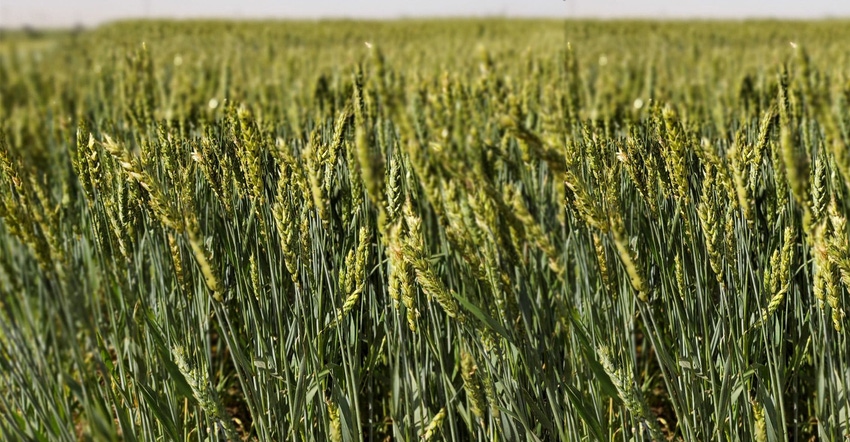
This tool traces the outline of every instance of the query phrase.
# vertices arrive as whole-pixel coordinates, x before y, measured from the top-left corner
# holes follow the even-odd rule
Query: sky
[[[373,18],[384,19],[414,17],[470,16],[620,18],[724,18],[731,19],[758,18],[777,18],[804,19],[834,17],[850,17],[850,0],[574,0],[357,0],[243,0],[235,1],[213,0],[0,0],[0,28],[18,28],[26,25],[38,27],[71,27],[77,25],[90,26],[122,18],[198,18],[202,17],[304,19],[327,18]]]

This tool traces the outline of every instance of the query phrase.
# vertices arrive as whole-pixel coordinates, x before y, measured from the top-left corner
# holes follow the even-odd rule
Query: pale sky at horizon
[[[727,0],[709,1],[687,0],[497,0],[489,1],[425,0],[418,2],[405,2],[389,0],[364,0],[358,2],[335,0],[282,1],[266,0],[242,0],[237,2],[220,0],[130,0],[124,1],[102,0],[0,0],[0,27],[15,28],[27,25],[39,27],[69,27],[78,24],[89,26],[124,18],[240,18],[301,19],[324,18],[370,18],[381,19],[448,16],[457,17],[469,16],[619,18],[723,18],[730,19],[763,18],[806,19],[850,17],[850,0],[810,0],[805,2],[786,0]]]

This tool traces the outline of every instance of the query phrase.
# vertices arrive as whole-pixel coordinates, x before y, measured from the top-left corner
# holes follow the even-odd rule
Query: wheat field
[[[846,22],[697,22],[509,20],[486,19],[377,22],[126,21],[79,32],[0,33],[0,439],[13,441],[385,441],[622,441],[841,441],[850,438],[850,294],[850,149],[850,25]]]

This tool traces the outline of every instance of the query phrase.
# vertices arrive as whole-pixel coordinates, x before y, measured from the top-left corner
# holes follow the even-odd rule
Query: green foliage
[[[850,142],[848,23],[689,23],[468,20],[375,22],[123,22],[76,34],[0,36],[0,438],[7,440],[758,440],[841,440],[850,435],[850,344],[848,335]]]

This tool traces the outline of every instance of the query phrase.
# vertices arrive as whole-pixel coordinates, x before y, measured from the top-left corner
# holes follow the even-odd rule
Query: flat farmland
[[[152,440],[466,441],[729,440],[739,441],[844,440],[850,436],[850,229],[850,22],[593,21],[472,19],[377,21],[124,21],[82,31],[0,32],[0,439],[51,441]]]

